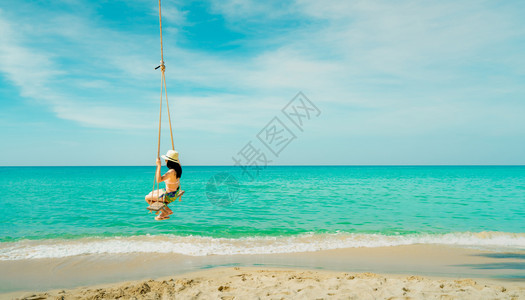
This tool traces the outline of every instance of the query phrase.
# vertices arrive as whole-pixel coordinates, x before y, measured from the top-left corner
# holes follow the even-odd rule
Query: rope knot
[[[162,59],[160,62],[160,65],[156,67],[155,66],[155,70],[159,69],[160,67],[162,71],[165,71],[165,67],[164,62]]]

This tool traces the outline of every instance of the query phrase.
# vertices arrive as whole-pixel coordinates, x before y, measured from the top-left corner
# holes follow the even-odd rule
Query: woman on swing
[[[155,217],[155,220],[161,220],[170,219],[169,215],[173,214],[173,212],[167,205],[183,195],[185,192],[180,190],[180,179],[182,172],[178,157],[178,152],[173,150],[168,150],[167,154],[160,156],[164,159],[169,170],[165,174],[161,176],[161,162],[160,158],[157,158],[156,163],[157,166],[156,171],[156,179],[158,183],[165,182],[166,188],[153,191],[148,194],[145,198],[149,205],[155,202],[164,202],[165,206],[160,211],[161,213]]]

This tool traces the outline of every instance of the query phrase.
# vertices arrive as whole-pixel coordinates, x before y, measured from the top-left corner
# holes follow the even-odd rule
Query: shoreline
[[[184,255],[140,253],[121,255],[84,255],[55,259],[40,259],[9,261],[0,261],[0,294],[24,291],[40,292],[57,289],[70,289],[82,286],[92,286],[127,281],[132,281],[181,275],[224,267],[245,267],[278,268],[338,272],[371,273],[384,274],[389,277],[399,275],[457,279],[470,278],[477,280],[495,280],[507,283],[515,282],[525,286],[525,251],[515,251],[511,253],[494,252],[440,245],[415,245],[369,248],[349,248],[308,252],[274,254],[189,256]]]
[[[525,297],[525,283],[486,279],[454,278],[445,278],[424,276],[346,272],[290,268],[245,267],[220,267],[213,269],[157,278],[80,287],[67,290],[61,289],[49,290],[45,292],[32,292],[22,291],[0,294],[0,299],[75,299],[79,298],[102,299],[113,299],[125,296],[134,299],[170,299],[176,297],[180,299],[267,299],[282,298],[337,299],[342,296],[350,298],[368,299],[393,297],[441,299],[446,298],[513,299]]]

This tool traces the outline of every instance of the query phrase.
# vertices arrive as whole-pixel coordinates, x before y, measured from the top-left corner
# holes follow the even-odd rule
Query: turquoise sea
[[[525,250],[525,166],[273,166],[260,170],[252,180],[239,167],[183,167],[182,187],[186,192],[182,201],[170,204],[175,213],[168,221],[155,221],[153,213],[148,213],[144,197],[152,188],[155,166],[149,167],[0,167],[0,207],[2,214],[0,221],[0,260],[11,260],[69,256],[97,253],[157,252],[196,255],[251,253],[281,253],[352,247],[372,247],[427,243],[490,249],[496,251]]]

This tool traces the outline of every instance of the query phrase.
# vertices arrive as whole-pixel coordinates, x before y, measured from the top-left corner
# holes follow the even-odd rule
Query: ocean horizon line
[[[285,164],[281,165],[267,165],[262,168],[270,167],[524,167],[525,164],[339,164],[323,164],[313,165],[299,164],[295,165],[291,164]],[[37,166],[31,165],[1,165],[2,168],[21,167],[26,167],[30,168],[37,167],[155,167],[155,165],[150,165],[41,165]],[[236,165],[182,165],[185,167],[236,167]]]

